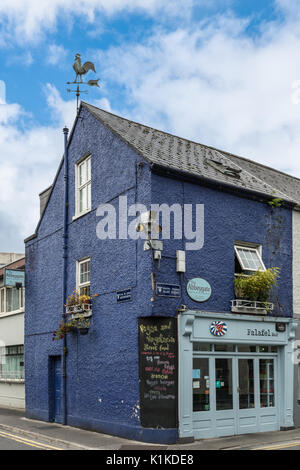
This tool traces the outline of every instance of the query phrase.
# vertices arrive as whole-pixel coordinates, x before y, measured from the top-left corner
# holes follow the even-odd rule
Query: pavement
[[[280,447],[279,443],[288,446],[291,442],[300,445],[300,428],[285,431],[281,431],[258,433],[220,438],[198,440],[192,443],[186,444],[162,445],[142,443],[109,435],[54,423],[45,422],[26,418],[24,410],[0,408],[0,430],[6,432],[33,439],[38,439],[53,445],[61,446],[66,449],[73,450],[129,450],[184,451],[213,450],[246,450],[251,449],[255,450],[262,447]]]

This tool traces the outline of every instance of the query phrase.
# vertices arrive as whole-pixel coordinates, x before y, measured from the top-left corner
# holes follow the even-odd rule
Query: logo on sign
[[[187,292],[190,298],[195,301],[198,302],[204,302],[208,300],[210,298],[212,291],[210,284],[204,279],[200,278],[194,278],[189,281],[187,285]]]
[[[227,324],[223,321],[214,321],[210,326],[210,331],[212,335],[220,337],[225,335],[227,331]]]

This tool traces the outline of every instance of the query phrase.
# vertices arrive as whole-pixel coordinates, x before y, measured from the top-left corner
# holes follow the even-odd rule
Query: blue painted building
[[[230,154],[132,122],[82,102],[66,145],[66,149],[52,186],[42,195],[43,207],[35,234],[26,240],[26,308],[25,331],[26,409],[27,417],[67,424],[143,441],[172,443],[183,440],[280,429],[293,426],[293,365],[291,359],[295,325],[293,320],[292,237],[292,213],[296,203],[284,189],[286,175]],[[280,279],[272,292],[269,305],[235,299],[234,276],[271,268],[280,267]],[[83,314],[91,324],[85,336],[71,330],[61,341],[53,341],[52,337],[62,316],[66,299],[75,289],[82,294],[94,296],[90,308]],[[147,230],[152,222],[158,230],[149,242]]]

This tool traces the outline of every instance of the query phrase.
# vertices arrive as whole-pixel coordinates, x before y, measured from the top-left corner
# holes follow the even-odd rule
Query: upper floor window
[[[77,262],[77,290],[79,293],[79,295],[90,295],[90,258],[86,258]]]
[[[91,210],[91,157],[90,155],[76,165],[76,214],[77,216],[85,213]]]
[[[24,296],[25,290],[23,287],[19,288],[15,287],[2,287],[0,290],[0,313],[9,313],[21,311],[24,309]]]
[[[247,274],[252,274],[259,270],[264,272],[266,269],[261,256],[261,248],[259,245],[241,244],[236,244],[234,248],[235,250],[235,273],[238,274],[242,273]]]

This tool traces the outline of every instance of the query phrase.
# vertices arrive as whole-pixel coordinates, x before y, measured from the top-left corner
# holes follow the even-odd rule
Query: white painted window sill
[[[1,312],[0,314],[0,318],[1,318],[14,315],[20,314],[24,313],[25,309],[23,308],[15,311],[9,312]]]
[[[88,210],[78,214],[76,214],[72,217],[72,221],[74,221],[82,217],[91,212],[91,209]]]
[[[4,378],[0,378],[0,383],[15,384],[24,384],[25,382],[25,380],[23,379],[18,379]]]

